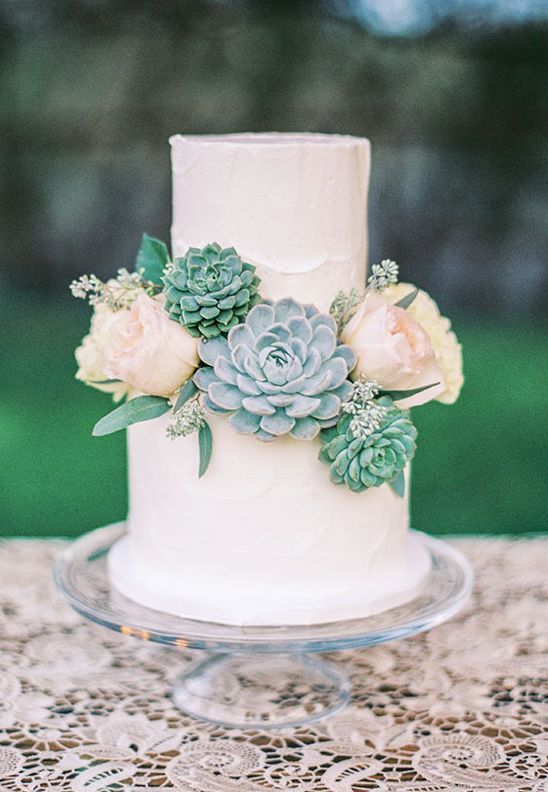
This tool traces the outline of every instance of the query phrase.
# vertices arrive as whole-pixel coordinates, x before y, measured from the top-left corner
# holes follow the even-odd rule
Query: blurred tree
[[[0,203],[2,273],[18,288],[56,292],[76,273],[92,269],[103,275],[130,261],[143,228],[167,238],[170,220],[168,136],[176,132],[285,131],[306,130],[369,135],[374,145],[370,219],[372,259],[388,254],[399,261],[405,275],[436,291],[445,309],[543,311],[547,306],[547,184],[548,27],[545,23],[464,27],[435,3],[424,4],[425,32],[411,36],[373,35],[367,23],[379,30],[383,18],[364,2],[358,22],[355,3],[299,1],[230,2],[126,0],[0,0],[0,124],[4,144],[0,158],[4,188]]]

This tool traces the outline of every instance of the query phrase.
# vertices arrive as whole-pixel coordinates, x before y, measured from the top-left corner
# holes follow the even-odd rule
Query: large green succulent
[[[211,243],[202,249],[190,247],[183,258],[176,258],[172,268],[167,271],[163,278],[166,308],[171,318],[183,324],[191,335],[197,337],[212,338],[227,334],[232,327],[243,321],[248,312],[260,299],[257,290],[260,282],[253,265],[242,261],[234,248],[222,248],[216,243]]]
[[[376,429],[366,436],[357,436],[353,426],[353,415],[343,414],[337,425],[321,432],[320,438],[323,444],[319,456],[322,461],[330,466],[330,478],[334,484],[344,484],[352,490],[359,492],[371,487],[378,487],[389,482],[398,494],[403,495],[403,471],[408,461],[412,459],[415,453],[417,432],[406,411],[389,406]],[[391,402],[390,398],[383,401]]]
[[[263,303],[254,307],[248,315],[245,322],[232,328],[226,339],[221,337],[200,343],[199,354],[205,365],[194,374],[194,384],[204,392],[203,403],[206,410],[217,413],[231,413],[230,422],[239,433],[253,434],[261,440],[269,441],[280,435],[288,434],[299,439],[311,439],[324,427],[332,426],[337,422],[342,404],[352,394],[353,388],[347,377],[355,364],[355,355],[349,347],[337,342],[335,324],[331,316],[319,313],[314,306],[304,306],[292,299],[286,298],[272,304]]]

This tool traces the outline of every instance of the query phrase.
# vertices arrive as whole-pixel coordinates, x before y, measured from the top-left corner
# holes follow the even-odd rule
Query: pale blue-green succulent
[[[355,356],[351,349],[337,341],[335,324],[331,316],[321,313],[313,306],[304,306],[293,299],[287,298],[271,304],[263,303],[252,308],[245,321],[230,330],[227,338],[219,337],[199,342],[200,357],[205,364],[194,375],[194,383],[203,393],[204,408],[214,413],[231,414],[230,423],[236,431],[269,441],[286,434],[298,439],[312,439],[323,428],[337,424],[342,403],[350,397],[353,388],[347,377],[355,364]]]

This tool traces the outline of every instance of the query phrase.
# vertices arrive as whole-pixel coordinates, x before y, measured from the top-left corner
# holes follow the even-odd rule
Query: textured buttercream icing
[[[369,140],[346,136],[259,134],[247,135],[172,137],[173,199],[172,245],[175,256],[183,255],[190,246],[201,247],[214,240],[224,247],[234,247],[243,259],[257,266],[262,281],[261,292],[272,299],[289,296],[305,303],[313,303],[321,310],[327,310],[337,291],[364,284],[367,253],[367,196],[370,166]]]
[[[319,441],[299,441],[286,436],[267,444],[235,432],[224,419],[212,417],[213,455],[206,476],[197,478],[197,435],[172,441],[165,436],[167,417],[132,426],[128,429],[130,502],[129,535],[110,555],[110,569],[114,582],[124,593],[148,606],[187,617],[236,624],[285,624],[314,623],[368,615],[404,601],[417,588],[427,568],[425,557],[408,555],[408,499],[398,497],[387,484],[358,493],[330,484],[328,469],[318,462]],[[370,155],[368,140],[344,136],[264,134],[172,138],[174,204],[172,234],[174,256],[183,255],[189,246],[201,247],[210,242],[235,247],[243,259],[257,266],[263,297],[274,299],[290,296],[326,311],[338,289],[364,288],[367,249],[366,210]]]

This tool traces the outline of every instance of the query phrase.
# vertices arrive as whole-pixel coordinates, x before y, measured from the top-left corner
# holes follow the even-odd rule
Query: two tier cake
[[[90,298],[95,310],[91,330],[77,353],[80,380],[127,400],[95,425],[95,435],[128,428],[130,506],[127,535],[110,551],[109,566],[112,581],[123,594],[149,607],[190,618],[240,625],[309,624],[370,615],[413,597],[428,571],[428,558],[409,538],[409,469],[417,435],[408,409],[434,398],[447,403],[456,400],[462,380],[460,346],[430,296],[409,284],[397,283],[397,266],[386,259],[367,272],[367,198],[370,163],[369,141],[348,136],[263,134],[172,138],[173,196],[172,252],[160,241],[145,235],[133,273],[123,269],[110,282],[86,275],[73,284],[73,294]]]

